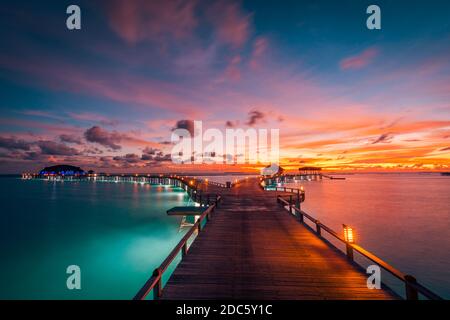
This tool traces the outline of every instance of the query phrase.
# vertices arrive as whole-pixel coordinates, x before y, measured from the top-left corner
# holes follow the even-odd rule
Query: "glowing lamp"
[[[194,183],[191,179],[190,184],[190,185],[194,185],[192,184]]]
[[[208,183],[208,179],[206,177],[205,182]]]
[[[353,228],[344,224],[343,223],[344,234],[344,238],[346,242],[350,243],[354,243],[354,235]]]

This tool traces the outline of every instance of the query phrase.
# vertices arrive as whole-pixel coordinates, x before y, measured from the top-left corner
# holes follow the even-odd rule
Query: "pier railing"
[[[212,181],[207,180],[203,180],[201,181],[207,185],[212,185],[217,186],[223,188],[231,188],[236,186],[240,184],[241,182],[241,180],[235,179],[234,181],[230,181],[229,184]]]
[[[210,185],[217,186],[223,188],[227,188],[226,184],[218,182],[212,181],[203,181],[206,185]]]
[[[279,187],[277,186],[267,190],[265,185],[263,185],[263,180],[261,180],[259,185],[263,190],[268,191],[275,191],[287,193],[291,193],[288,195],[290,204],[291,203],[293,203],[294,197],[293,199],[294,195],[296,199],[296,204],[299,209],[300,207],[301,209],[300,204],[305,201],[305,191],[302,189],[295,188],[289,187]]]
[[[221,200],[221,196],[218,196],[214,204],[210,205],[201,215],[194,224],[187,232],[180,241],[161,264],[161,265],[154,270],[152,275],[135,296],[133,300],[143,300],[153,291],[153,298],[156,300],[162,296],[163,288],[163,275],[181,251],[181,260],[188,254],[189,248],[188,242],[197,231],[197,237],[202,232],[203,226],[203,222],[209,221],[212,213],[218,205]]]
[[[297,207],[295,205],[291,197],[290,201],[283,198],[280,194],[277,198],[277,202],[281,205],[288,206],[288,211],[293,215],[298,218],[299,222],[305,224],[305,218],[312,222],[315,226],[315,231],[318,237],[322,237],[322,232],[325,231],[339,241],[346,245],[346,252],[347,258],[354,263],[354,251],[355,251],[376,264],[404,283],[405,289],[405,295],[407,300],[418,300],[419,296],[419,293],[425,297],[432,300],[442,300],[442,298],[424,286],[417,282],[416,278],[410,275],[403,273],[372,253],[357,245],[349,242],[343,237],[335,231],[330,228]]]

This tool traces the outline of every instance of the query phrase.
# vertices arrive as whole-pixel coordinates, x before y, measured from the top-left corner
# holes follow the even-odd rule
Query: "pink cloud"
[[[159,40],[168,35],[177,39],[189,36],[197,24],[194,12],[197,1],[167,0],[129,0],[125,1],[119,0],[108,1],[108,15],[110,26],[119,36],[130,44],[134,44],[140,41],[147,40]]]
[[[228,66],[225,71],[225,77],[233,81],[239,81],[241,77],[241,72],[239,68],[239,66],[241,62],[241,58],[238,54],[231,59],[231,60]]]
[[[208,18],[215,28],[216,35],[222,43],[228,44],[234,47],[240,47],[245,44],[250,34],[250,21],[251,15],[246,15],[241,12],[237,3],[232,3],[225,1],[218,1],[211,6],[207,12]]]
[[[61,134],[76,133],[80,133],[80,128],[73,126],[67,125],[63,125],[48,123],[42,121],[24,120],[25,119],[9,118],[4,117],[0,119],[0,124],[3,126],[12,126],[21,128],[34,129],[41,131],[45,134],[57,135]]]
[[[266,38],[260,37],[254,41],[253,45],[253,49],[249,65],[254,70],[260,69],[261,59],[267,50],[268,46],[268,42]]]
[[[357,55],[348,57],[340,61],[340,66],[342,70],[355,69],[360,69],[366,66],[372,62],[373,60],[379,53],[378,49],[374,48],[369,48]]]
[[[91,68],[74,65],[61,61],[53,60],[50,58],[40,57],[39,62],[30,60],[26,61],[9,56],[1,56],[0,62],[0,66],[12,70],[27,74],[29,76],[26,81],[34,85],[38,82],[40,86],[45,86],[53,90],[60,90],[68,92],[85,94],[103,97],[115,101],[125,103],[131,103],[147,107],[168,110],[182,114],[194,115],[204,109],[192,102],[188,102],[185,98],[190,96],[190,91],[181,86],[140,76],[136,76],[122,73],[120,75],[107,71],[100,72]]]

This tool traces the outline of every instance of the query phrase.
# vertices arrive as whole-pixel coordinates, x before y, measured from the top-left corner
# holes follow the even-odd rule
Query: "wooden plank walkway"
[[[276,192],[264,191],[258,186],[256,179],[249,179],[231,189],[220,190],[223,198],[220,208],[215,211],[211,220],[193,243],[188,253],[177,267],[163,290],[162,299],[343,299],[396,299],[395,295],[386,290],[371,290],[366,287],[367,276],[360,268],[349,262],[343,254],[320,239],[315,234],[278,206],[276,200]],[[217,186],[207,186],[205,192],[218,192]]]

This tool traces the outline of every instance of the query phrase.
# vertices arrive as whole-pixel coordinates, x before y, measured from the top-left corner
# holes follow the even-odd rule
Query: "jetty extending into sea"
[[[134,299],[167,299],[171,300],[198,299],[252,299],[275,300],[355,299],[378,300],[404,299],[415,300],[420,298],[442,299],[437,295],[422,285],[412,276],[403,273],[355,243],[353,235],[349,233],[342,235],[300,209],[306,193],[300,189],[275,186],[266,191],[264,184],[270,182],[267,177],[245,179],[223,184],[193,177],[174,175],[121,175],[91,174],[84,178],[91,180],[109,182],[126,182],[170,185],[183,188],[198,206],[187,208],[173,208],[168,211],[168,215],[196,215],[197,219],[159,267],[149,273],[149,278],[137,292]],[[405,292],[398,294],[383,283],[380,289],[369,289],[367,282],[369,275],[364,268],[357,264],[354,257],[358,253],[402,282]],[[56,176],[47,176],[24,174],[23,179],[44,178],[56,180]],[[329,237],[343,243],[346,249],[342,252],[329,241]],[[170,274],[169,267],[178,262],[174,271]]]

